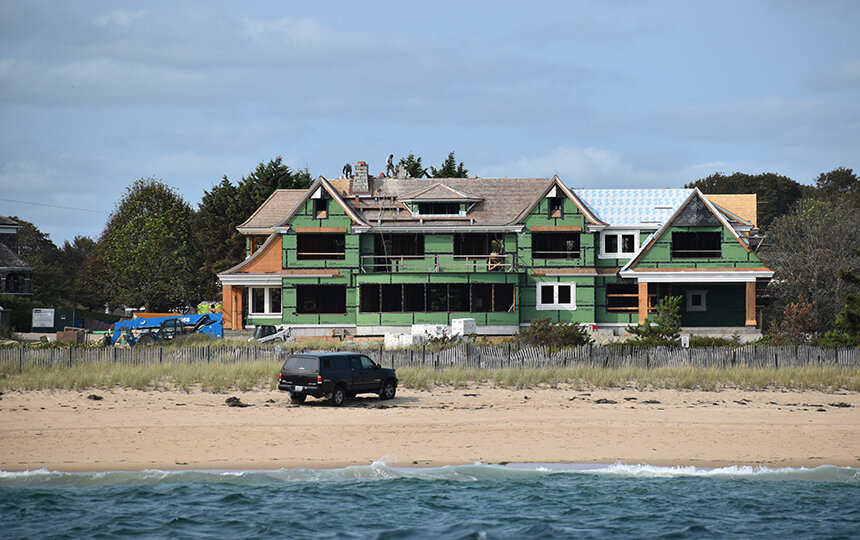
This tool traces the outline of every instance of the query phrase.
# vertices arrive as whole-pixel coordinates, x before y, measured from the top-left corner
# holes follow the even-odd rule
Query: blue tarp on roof
[[[596,214],[598,218],[614,227],[624,226],[637,227],[658,227],[670,218],[679,205],[689,197],[693,190],[682,188],[666,188],[662,189],[573,189],[577,196]]]

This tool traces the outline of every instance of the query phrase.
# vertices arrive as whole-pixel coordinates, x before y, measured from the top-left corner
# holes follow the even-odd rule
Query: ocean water
[[[81,473],[34,471],[22,473],[0,472],[0,538],[272,538],[478,538],[860,538],[860,468],[823,466],[811,469],[772,469],[741,467],[713,469],[618,465],[600,466],[540,464],[450,466],[434,468],[401,468],[380,463],[334,470],[295,469],[270,471],[164,471]]]

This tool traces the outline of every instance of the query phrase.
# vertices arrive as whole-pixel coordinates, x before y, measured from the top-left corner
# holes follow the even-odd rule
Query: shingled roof
[[[0,268],[7,270],[11,270],[32,271],[32,267],[28,264],[16,253],[2,242],[0,242]]]
[[[357,210],[365,221],[373,225],[383,225],[389,227],[406,227],[429,223],[433,225],[457,225],[498,226],[513,225],[517,215],[538,199],[551,182],[552,178],[448,178],[406,179],[387,178],[383,179],[371,179],[371,192],[375,197],[361,196],[357,207],[355,196],[351,197],[349,180],[337,179],[328,181],[344,198],[351,208]],[[457,200],[476,201],[467,215],[462,217],[413,216],[402,200]],[[444,194],[446,198],[435,198]]]
[[[272,228],[281,222],[284,218],[305,195],[307,189],[277,189],[267,199],[246,221],[236,228],[241,232],[247,234],[267,234],[273,232]]]

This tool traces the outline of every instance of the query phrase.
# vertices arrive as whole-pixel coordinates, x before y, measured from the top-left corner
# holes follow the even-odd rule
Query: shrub
[[[634,326],[628,326],[626,330],[637,337],[633,340],[636,344],[648,346],[678,346],[680,342],[680,308],[681,296],[662,297],[658,303],[653,325],[650,318],[645,323]]]
[[[548,318],[544,317],[532,321],[529,327],[522,330],[518,333],[519,341],[525,345],[548,346],[558,348],[581,346],[592,342],[586,328],[575,323],[553,322]]]

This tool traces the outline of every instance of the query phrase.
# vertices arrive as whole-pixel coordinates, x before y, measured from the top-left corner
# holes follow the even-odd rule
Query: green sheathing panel
[[[618,283],[634,283],[634,280],[623,280],[614,276],[600,276],[595,279],[595,322],[599,323],[620,324],[631,324],[636,325],[638,322],[638,311],[630,311],[620,312],[607,310],[607,285]]]
[[[329,325],[338,324],[351,325],[355,323],[355,315],[357,311],[357,296],[355,287],[351,286],[351,278],[349,272],[347,275],[334,277],[309,277],[291,276],[283,278],[283,301],[284,323],[291,324],[316,324]],[[297,297],[296,287],[299,285],[346,285],[346,312],[342,314],[338,313],[328,314],[300,314],[296,313]]]
[[[358,268],[359,262],[359,235],[346,232],[345,237],[345,259],[311,260],[297,260],[297,236],[295,232],[295,228],[319,228],[332,227],[345,228],[348,232],[353,224],[353,221],[336,201],[329,199],[327,217],[323,219],[317,219],[313,217],[313,201],[309,199],[288,222],[291,227],[290,232],[284,235],[284,268]]]
[[[520,265],[527,267],[594,267],[596,256],[596,239],[597,233],[586,233],[586,220],[574,203],[570,199],[564,198],[562,217],[558,218],[548,218],[548,201],[544,197],[523,220],[527,232],[518,238],[518,261]],[[532,254],[532,247],[531,228],[537,226],[581,226],[580,239],[580,257],[576,259],[533,259]]]
[[[356,325],[361,326],[372,326],[385,325],[406,326],[414,324],[451,324],[452,319],[463,318],[474,318],[477,325],[517,325],[519,321],[519,314],[517,310],[510,312],[393,312],[376,313],[356,311]],[[519,275],[515,273],[482,273],[440,274],[434,273],[420,274],[396,273],[360,274],[355,276],[355,290],[360,291],[361,284],[386,284],[475,283],[509,283],[514,285],[515,300],[519,306],[519,293],[518,289]],[[360,305],[358,298],[356,302]]]
[[[520,323],[530,323],[535,319],[547,317],[554,321],[563,322],[577,322],[590,323],[595,322],[595,277],[589,276],[542,276],[522,275],[518,305],[520,310]],[[575,283],[576,310],[537,310],[537,287],[539,283]]]
[[[745,326],[745,284],[740,284],[673,284],[670,291],[673,296],[681,295],[681,324],[685,327],[726,327]],[[705,291],[706,311],[687,311],[687,290]]]
[[[752,251],[748,252],[731,233],[728,229],[722,226],[670,226],[659,239],[643,256],[634,267],[638,269],[653,268],[744,268],[764,266],[760,259]],[[685,258],[671,257],[672,232],[721,232],[721,258]]]
[[[279,320],[275,318],[267,317],[255,317],[249,315],[246,320],[246,325],[263,325],[282,324],[283,321]]]

